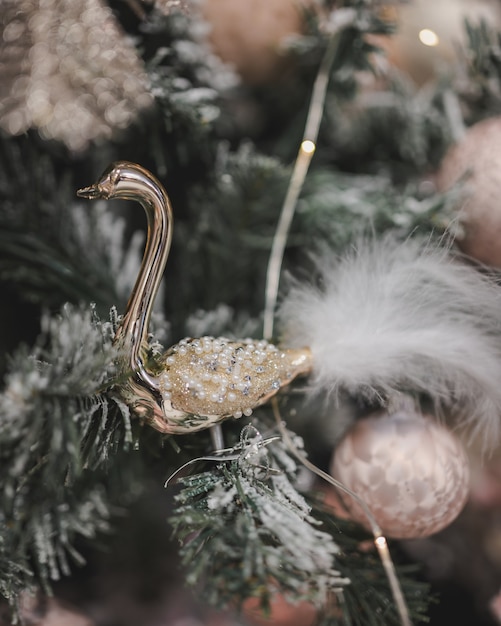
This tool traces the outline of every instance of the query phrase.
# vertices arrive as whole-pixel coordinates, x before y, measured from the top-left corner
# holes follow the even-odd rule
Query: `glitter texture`
[[[308,372],[312,363],[309,349],[291,350],[282,350],[264,340],[252,340],[232,341],[223,337],[202,337],[195,339],[184,339],[169,350],[165,356],[162,372],[159,376],[159,386],[164,402],[171,405],[173,409],[191,414],[205,416],[233,416],[237,418],[251,414],[253,408],[263,403],[299,374]]]
[[[42,138],[62,140],[71,150],[78,151],[84,149],[90,141],[99,138],[108,138],[114,130],[127,127],[138,112],[152,102],[146,74],[133,46],[120,30],[110,10],[97,0],[78,2],[71,0],[7,0],[2,3],[0,66],[0,126],[11,135],[21,134],[31,127],[38,128]]]

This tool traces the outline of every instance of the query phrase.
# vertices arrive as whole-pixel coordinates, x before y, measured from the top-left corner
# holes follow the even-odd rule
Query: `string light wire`
[[[347,494],[360,505],[370,525],[374,538],[374,543],[385,571],[400,619],[402,626],[412,626],[406,603],[389,550],[387,541],[380,527],[366,503],[356,493],[312,463],[297,447],[290,436],[281,417],[277,398],[275,396],[271,402],[277,426],[284,442],[301,464],[337,489]]]
[[[274,317],[278,293],[281,270],[286,245],[297,202],[312,159],[315,152],[324,106],[330,74],[339,44],[339,33],[336,33],[330,40],[319,68],[314,84],[304,132],[280,215],[273,241],[267,271],[265,293],[265,305],[263,325],[263,334],[265,339],[271,339],[273,333]]]
[[[340,32],[347,26],[344,19],[331,37],[320,65],[314,84],[303,136],[294,165],[292,174],[282,207],[272,245],[267,271],[265,293],[265,307],[263,321],[263,337],[268,340],[273,337],[274,319],[284,254],[296,206],[312,159],[314,155],[324,108],[329,78],[339,45]],[[272,398],[272,406],[277,426],[284,442],[294,455],[304,466],[337,489],[346,493],[361,506],[369,522],[374,538],[374,543],[385,571],[400,619],[402,626],[412,626],[406,603],[389,550],[387,540],[366,503],[354,492],[310,462],[304,454],[299,450],[290,437],[281,418],[277,398]],[[355,14],[351,12],[351,20],[355,19]]]

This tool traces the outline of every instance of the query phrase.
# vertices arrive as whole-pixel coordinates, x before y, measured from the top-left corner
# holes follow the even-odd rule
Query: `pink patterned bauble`
[[[263,84],[277,79],[287,66],[287,39],[302,32],[305,24],[304,16],[306,7],[312,4],[311,0],[247,0],[240,2],[233,0],[205,0],[200,6],[200,11],[210,27],[208,35],[214,51],[221,59],[234,67],[245,83],[252,84]]]
[[[435,181],[438,191],[449,191],[462,180],[461,192],[457,203],[458,219],[463,231],[455,241],[465,254],[482,263],[492,267],[501,268],[501,206],[499,202],[499,175],[501,164],[501,116],[496,116],[477,123],[469,128],[462,139],[448,150],[435,177]]]
[[[432,419],[413,410],[404,409],[393,413],[381,413],[359,420],[340,442],[331,461],[331,475],[357,494],[367,505],[386,536],[396,538],[413,538],[429,536],[443,529],[453,521],[464,507],[469,491],[469,466],[466,454],[459,439],[449,430]],[[368,527],[367,517],[360,506],[351,498],[342,494],[343,500],[352,519]]]

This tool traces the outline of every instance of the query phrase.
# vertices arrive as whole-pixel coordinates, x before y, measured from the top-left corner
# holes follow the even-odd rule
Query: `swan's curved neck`
[[[153,305],[165,267],[170,248],[172,236],[172,208],[168,197],[161,183],[146,170],[137,164],[126,162],[120,162],[112,165],[103,175],[99,182],[92,186],[79,191],[78,195],[85,197],[118,198],[138,201],[143,207],[147,216],[148,227],[146,246],[140,270],[115,340],[116,344],[125,349],[131,369],[144,373],[142,351],[146,345],[149,322]]]
[[[131,173],[130,179],[121,181],[116,188],[121,197],[136,200],[143,206],[147,216],[148,228],[146,246],[140,270],[128,303],[127,308],[117,335],[117,341],[124,343],[126,348],[130,350],[130,365],[132,369],[142,368],[141,350],[146,346],[149,322],[154,302],[165,267],[172,239],[172,209],[167,195],[161,185],[145,170],[141,171],[137,169]]]

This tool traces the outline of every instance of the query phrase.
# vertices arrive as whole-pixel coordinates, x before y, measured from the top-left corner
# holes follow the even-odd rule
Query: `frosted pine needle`
[[[100,394],[113,375],[113,360],[116,356],[112,343],[113,324],[99,322],[92,308],[86,310],[67,306],[59,316],[51,317],[45,315],[42,320],[43,335],[30,354],[22,347],[13,356],[4,391],[0,395],[0,467],[3,488],[0,497],[0,527],[6,527],[3,543],[16,545],[16,563],[5,562],[0,544],[0,571],[7,571],[2,590],[3,595],[14,600],[21,588],[28,586],[35,577],[48,587],[50,581],[70,572],[70,561],[83,562],[75,547],[77,537],[95,538],[97,534],[109,529],[110,510],[102,486],[93,482],[91,468],[102,466],[112,451],[126,444],[126,416],[118,405]]]
[[[182,490],[176,498],[179,505],[171,520],[178,538],[184,542],[180,552],[185,564],[189,566],[188,580],[192,585],[203,581],[205,592],[211,602],[218,605],[233,604],[236,598],[241,602],[250,597],[259,597],[265,610],[274,592],[278,590],[296,601],[304,597],[318,606],[323,606],[328,593],[345,585],[349,581],[340,575],[335,566],[335,560],[338,549],[331,536],[320,529],[317,522],[310,514],[310,508],[294,486],[291,475],[286,474],[293,464],[289,462],[287,470],[277,464],[274,448],[280,451],[278,457],[288,454],[281,442],[275,442],[266,448],[267,462],[275,472],[268,474],[264,465],[256,466],[257,459],[242,459],[219,465],[212,471],[182,479]]]

